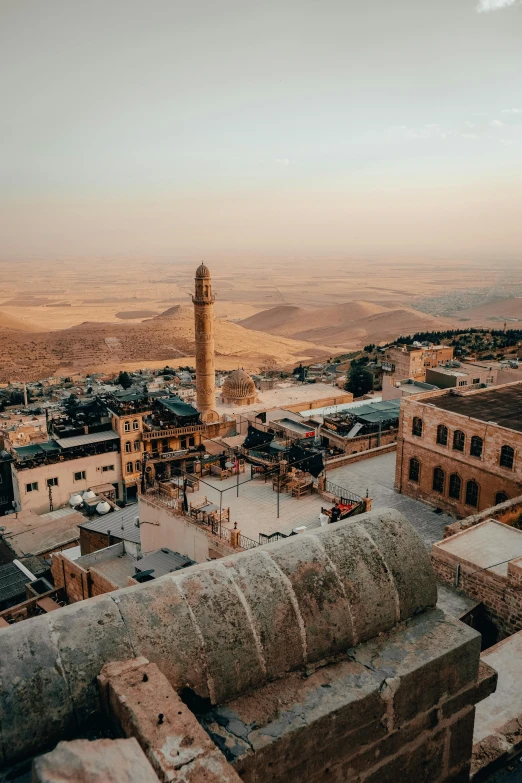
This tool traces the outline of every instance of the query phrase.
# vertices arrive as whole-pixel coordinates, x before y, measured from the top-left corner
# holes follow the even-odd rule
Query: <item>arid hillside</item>
[[[452,324],[451,320],[426,314],[405,306],[392,308],[365,301],[354,301],[315,310],[288,306],[279,306],[256,314],[240,322],[243,327],[285,336],[290,338],[328,345],[332,348],[353,348],[369,342],[377,343],[394,339],[401,334],[407,334],[418,331],[442,329]]]
[[[167,362],[194,355],[194,325],[192,308],[178,305],[155,318],[138,323],[107,324],[87,322],[71,328],[49,332],[32,332],[0,330],[0,381],[11,379],[29,380],[38,379],[59,372],[63,374],[77,370],[99,369],[104,366],[116,367],[133,363],[139,368],[141,362]],[[219,367],[219,357],[226,357],[228,365],[236,362],[252,371],[267,366],[291,366],[300,361],[311,361],[328,356],[328,347],[255,332],[217,318],[215,326],[216,359]]]
[[[13,330],[36,331],[36,327],[29,323],[10,315],[0,311],[0,331],[7,330]]]

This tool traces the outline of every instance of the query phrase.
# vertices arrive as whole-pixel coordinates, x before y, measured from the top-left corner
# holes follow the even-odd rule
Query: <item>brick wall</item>
[[[52,561],[51,571],[56,589],[63,587],[68,604],[80,601],[118,589],[119,586],[97,571],[95,565],[85,568],[61,554],[55,554]]]
[[[508,525],[512,526],[516,524],[522,514],[522,495],[500,504],[479,513],[465,518],[450,525],[447,525],[444,531],[444,538],[449,537],[491,518]]]
[[[346,454],[352,454],[370,450],[377,447],[379,439],[378,433],[374,433],[358,436],[348,439],[341,436],[331,431],[325,427],[321,427],[319,431],[321,436],[328,439],[331,446],[344,449]],[[396,443],[399,430],[395,428],[381,433],[380,440],[380,445],[384,446],[392,443]]]
[[[437,579],[441,582],[452,586],[456,585],[457,566],[460,562],[460,571],[458,583],[458,589],[467,595],[483,603],[488,617],[495,625],[503,638],[516,632],[522,630],[522,558],[508,563],[507,575],[498,574],[489,570],[478,569],[476,565],[463,563],[455,556],[438,548],[434,545],[431,555],[432,563]]]
[[[432,396],[439,396],[441,392],[437,391],[402,400],[397,445],[398,456],[396,467],[395,487],[398,491],[442,509],[454,516],[462,518],[494,506],[497,492],[505,492],[509,498],[520,496],[522,488],[522,433],[428,405]],[[477,509],[465,503],[466,482],[472,479],[480,485]],[[515,449],[514,470],[501,467],[499,461],[501,448],[505,443]],[[461,478],[461,500],[449,498],[449,476],[456,472]],[[445,485],[443,494],[433,491],[433,471],[437,466],[445,471]],[[471,456],[469,452],[472,435],[477,435],[483,439],[483,451],[481,459]],[[455,451],[452,447],[455,429],[462,430],[466,436],[464,452]],[[416,457],[421,465],[418,483],[409,480],[409,460]],[[444,446],[436,443],[438,424],[445,424],[448,428],[448,444]],[[418,438],[412,434],[413,417],[420,417],[423,423],[422,436]]]
[[[105,548],[112,544],[119,542],[121,539],[111,535],[109,543],[109,537],[107,534],[96,531],[87,530],[83,528],[80,528],[80,539],[81,555],[83,556]]]

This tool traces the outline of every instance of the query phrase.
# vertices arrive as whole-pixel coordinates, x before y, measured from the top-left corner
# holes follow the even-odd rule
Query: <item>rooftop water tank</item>
[[[107,514],[110,511],[111,507],[108,502],[104,501],[101,501],[96,507],[96,512],[101,515]]]
[[[70,497],[69,504],[70,506],[74,508],[82,504],[83,500],[82,496],[79,494],[74,494]]]

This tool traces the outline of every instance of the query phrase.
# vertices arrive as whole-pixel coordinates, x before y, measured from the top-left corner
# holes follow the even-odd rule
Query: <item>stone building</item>
[[[426,381],[440,388],[477,388],[481,385],[496,385],[497,381],[497,369],[488,363],[483,364],[475,363],[449,362],[448,364],[434,368],[427,368],[426,373]]]
[[[318,783],[327,779],[371,783],[405,780],[439,783],[469,779],[475,705],[495,689],[495,672],[479,663],[480,635],[435,607],[437,592],[428,554],[408,522],[396,511],[380,511],[310,534],[290,538],[212,563],[197,565],[157,580],[96,597],[2,630],[0,718],[4,767],[51,749],[62,739],[77,738],[36,759],[33,767],[34,783],[52,780],[76,768],[86,780],[123,782],[203,780],[254,783]],[[136,739],[83,741],[95,727],[97,737],[109,736],[108,716],[117,735]]]
[[[237,369],[228,375],[223,384],[221,391],[221,399],[224,404],[239,406],[255,404],[258,400],[254,380],[242,369]]]
[[[430,392],[402,400],[397,451],[395,487],[397,491],[428,503],[458,517],[466,517],[520,495],[522,490],[522,381],[493,388],[468,391],[451,390]]]
[[[389,347],[385,352],[382,367],[385,372],[391,374],[398,380],[409,379],[420,381],[426,381],[426,369],[436,367],[452,360],[454,351],[453,347],[442,345],[428,345],[424,346],[417,344],[400,344]]]

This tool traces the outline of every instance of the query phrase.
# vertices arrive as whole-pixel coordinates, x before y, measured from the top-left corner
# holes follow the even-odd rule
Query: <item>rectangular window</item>
[[[48,488],[49,487],[54,486],[58,486],[58,478],[56,477],[52,478],[48,478],[46,483]]]
[[[86,479],[86,471],[80,471],[74,473],[74,480],[77,481],[81,481]]]
[[[473,379],[472,383],[475,384],[480,384],[480,378],[477,378]]]
[[[102,467],[102,472],[113,471],[114,469],[114,465],[107,465]]]
[[[140,451],[141,446],[140,441],[135,441],[134,444],[134,451]]]
[[[26,492],[37,491],[38,491],[38,482],[34,482],[26,484]]]
[[[467,384],[467,380],[462,380],[458,382],[459,387],[466,386]]]

